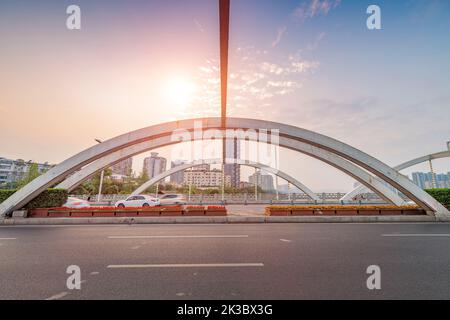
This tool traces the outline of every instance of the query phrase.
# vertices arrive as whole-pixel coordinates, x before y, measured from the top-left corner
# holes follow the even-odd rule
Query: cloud
[[[281,27],[279,27],[277,31],[277,36],[275,40],[274,40],[272,44],[272,48],[274,48],[279,44],[282,39],[283,36],[287,30],[287,27],[285,26]]]
[[[232,55],[234,60],[230,62],[228,93],[230,115],[234,113],[244,114],[249,110],[256,115],[260,113],[266,113],[277,97],[283,97],[301,89],[305,80],[320,66],[319,62],[304,59],[299,52],[276,58],[269,56],[268,52],[250,46],[238,48]],[[185,115],[196,116],[202,116],[217,115],[217,111],[220,110],[220,88],[219,61],[214,59],[208,59],[203,66],[199,66],[196,78],[198,93]]]
[[[301,22],[305,22],[306,20],[311,19],[317,16],[323,15],[323,16],[327,15],[329,11],[335,8],[341,4],[341,0],[306,0],[308,1],[303,1],[300,5],[295,8],[293,12],[293,16]]]
[[[198,20],[194,19],[194,21],[195,25],[200,32],[203,33],[205,32],[205,30],[202,25]]]
[[[314,41],[314,42],[307,45],[307,50],[312,51],[316,50],[319,46],[322,40],[325,38],[326,34],[325,32],[321,32]]]

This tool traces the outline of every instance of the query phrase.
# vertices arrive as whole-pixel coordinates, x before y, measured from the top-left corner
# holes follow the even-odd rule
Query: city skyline
[[[320,10],[312,6],[313,1],[244,1],[234,1],[231,8],[229,116],[255,117],[288,123],[323,133],[353,145],[391,165],[422,155],[443,150],[447,141],[450,97],[448,93],[450,64],[446,57],[450,44],[441,40],[449,37],[450,5],[447,1],[425,1],[405,2],[377,1],[382,11],[382,30],[368,31],[365,24],[368,1],[318,1],[330,5]],[[82,0],[78,3],[83,13],[82,30],[69,32],[65,27],[65,5],[55,1],[42,1],[38,7],[30,1],[0,3],[0,34],[8,45],[2,52],[0,84],[5,91],[0,98],[0,116],[10,120],[0,127],[0,151],[7,158],[31,158],[35,161],[57,163],[94,143],[93,137],[106,139],[134,129],[173,119],[218,115],[218,45],[217,4],[212,1],[133,1],[127,10],[121,1],[110,1],[107,6]],[[280,155],[280,169],[297,177],[316,190],[335,191],[350,190],[354,180],[315,160],[283,150]],[[435,172],[446,172],[450,159],[435,161]],[[404,172],[427,171],[426,163]],[[141,165],[144,155],[136,158],[134,168]],[[169,159],[170,151],[156,150]],[[184,48],[181,60],[178,48]],[[23,126],[14,126],[19,120]],[[149,33],[156,28],[159,33]]]

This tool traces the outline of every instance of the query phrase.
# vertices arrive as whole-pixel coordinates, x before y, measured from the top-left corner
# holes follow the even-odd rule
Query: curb
[[[283,217],[265,216],[229,216],[225,217],[143,217],[129,218],[123,217],[101,218],[20,218],[0,219],[0,225],[85,225],[130,224],[231,224],[260,223],[381,223],[404,223],[427,222],[446,222],[430,216],[294,216]]]

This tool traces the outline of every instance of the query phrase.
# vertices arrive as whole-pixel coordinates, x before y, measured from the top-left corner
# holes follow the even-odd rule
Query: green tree
[[[35,179],[39,176],[40,176],[38,165],[36,163],[32,163],[34,164],[31,164],[26,174],[17,184],[17,186],[19,189],[23,187]]]

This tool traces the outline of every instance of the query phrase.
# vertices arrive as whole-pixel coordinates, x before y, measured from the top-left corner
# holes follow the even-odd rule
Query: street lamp
[[[102,192],[102,188],[104,176],[104,170],[102,170],[101,173],[99,187],[97,199],[97,202],[100,202],[101,200]],[[103,141],[99,139],[94,139],[97,143],[101,144]]]

